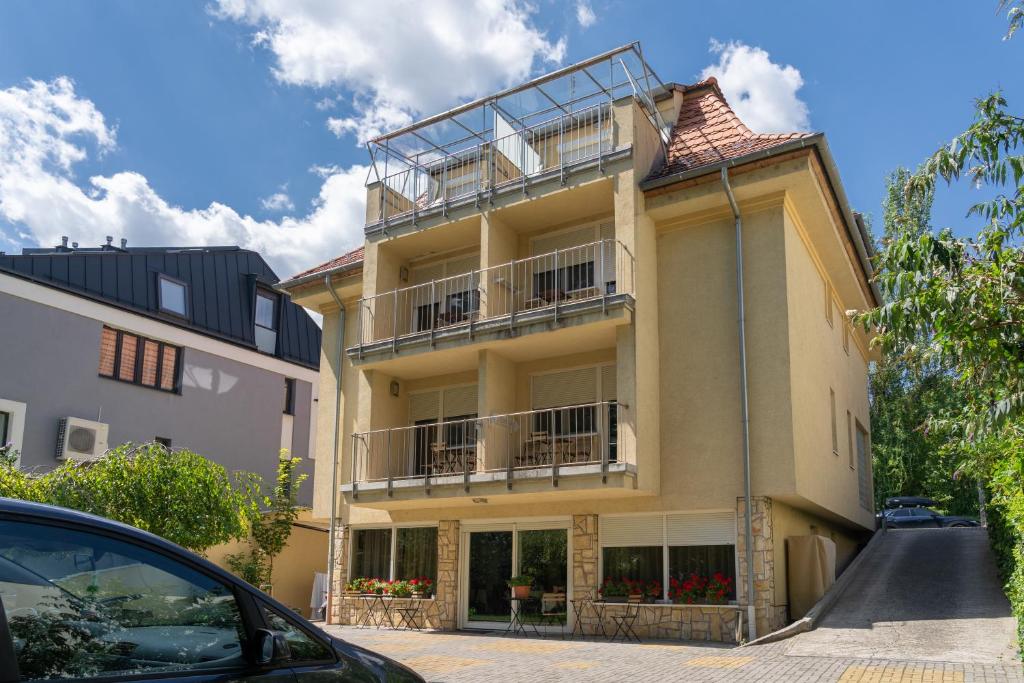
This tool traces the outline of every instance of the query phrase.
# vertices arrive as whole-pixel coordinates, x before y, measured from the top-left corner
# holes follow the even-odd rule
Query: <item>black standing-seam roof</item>
[[[108,246],[92,249],[58,247],[51,249],[25,249],[21,255],[0,255],[0,272],[4,272],[106,303],[180,327],[256,350],[254,320],[256,292],[258,284],[271,288],[279,282],[278,277],[257,252],[236,247],[154,248],[120,248]],[[286,361],[314,369],[319,367],[321,330],[306,311],[281,293],[276,356]],[[184,318],[161,312],[158,303],[158,273],[185,282],[188,288],[188,317]]]

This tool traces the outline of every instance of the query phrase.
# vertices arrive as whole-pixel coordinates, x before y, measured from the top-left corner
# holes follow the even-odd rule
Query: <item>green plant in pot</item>
[[[533,581],[533,576],[520,575],[511,578],[507,583],[511,587],[514,599],[525,599],[529,597],[530,591]]]

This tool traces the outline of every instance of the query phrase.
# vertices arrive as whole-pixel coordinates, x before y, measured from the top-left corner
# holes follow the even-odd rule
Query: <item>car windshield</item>
[[[13,640],[22,679],[67,678],[241,665],[244,633],[234,596],[227,587],[163,555],[104,536],[39,524],[6,522],[0,526],[0,600]]]

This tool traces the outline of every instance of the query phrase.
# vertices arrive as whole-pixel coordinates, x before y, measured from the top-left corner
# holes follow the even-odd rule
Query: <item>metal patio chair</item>
[[[616,625],[615,631],[611,637],[610,642],[615,642],[617,638],[621,635],[623,642],[629,642],[632,640],[640,644],[641,640],[636,634],[633,627],[639,616],[640,604],[632,602],[626,604],[625,613],[611,616]]]

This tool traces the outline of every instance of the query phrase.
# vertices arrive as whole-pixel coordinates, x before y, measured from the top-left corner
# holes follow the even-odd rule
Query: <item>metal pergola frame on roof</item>
[[[371,161],[368,184],[385,180],[390,176],[411,170],[424,171],[444,160],[471,154],[474,149],[500,139],[496,129],[500,125],[516,134],[546,125],[556,125],[561,118],[581,115],[626,96],[634,96],[663,136],[666,130],[654,104],[653,90],[664,85],[644,59],[639,42],[634,42],[538,77],[522,84],[453,108],[373,139],[367,143]]]

